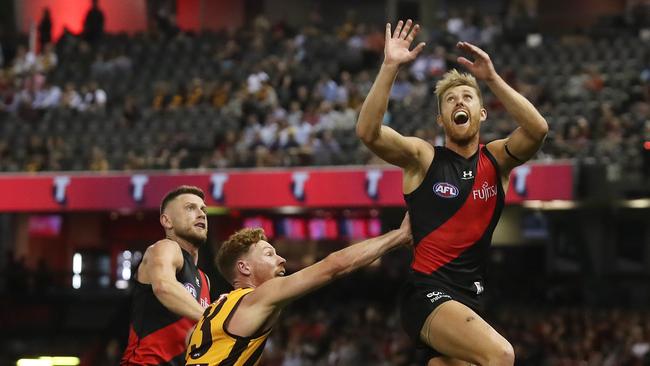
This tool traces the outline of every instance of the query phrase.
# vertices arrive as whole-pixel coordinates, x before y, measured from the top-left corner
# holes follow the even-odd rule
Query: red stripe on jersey
[[[482,238],[492,219],[497,202],[498,193],[496,169],[488,157],[481,151],[477,167],[477,171],[473,186],[461,208],[447,221],[423,238],[416,246],[412,268],[419,272],[429,274],[455,259]]]
[[[190,329],[195,324],[189,319],[183,318],[178,321],[171,324],[139,340],[132,326],[129,335],[128,346],[124,353],[125,357],[121,361],[120,365],[156,365],[161,363],[168,362],[180,354],[184,353],[186,348],[185,339]]]
[[[199,297],[199,302],[202,307],[207,308],[211,302],[210,299],[210,291],[208,283],[207,276],[200,270],[198,270],[200,274],[201,278],[201,289]]]

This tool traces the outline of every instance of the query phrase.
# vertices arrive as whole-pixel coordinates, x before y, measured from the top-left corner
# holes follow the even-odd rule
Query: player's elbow
[[[536,124],[536,127],[534,133],[534,138],[540,141],[543,141],[546,137],[549,131],[549,127],[547,122],[545,118],[541,117],[540,117]]]
[[[379,131],[374,130],[370,128],[359,121],[356,126],[356,134],[358,138],[360,138],[363,143],[367,145],[371,144],[377,139],[379,135]]]
[[[548,133],[549,129],[548,124],[545,119],[541,116],[532,120],[528,120],[526,124],[521,125],[523,131],[531,140],[538,141],[543,141],[546,137]]]
[[[164,297],[169,294],[171,290],[170,285],[166,281],[161,279],[157,279],[157,280],[152,281],[151,286],[152,286],[152,290],[155,296],[159,298]]]

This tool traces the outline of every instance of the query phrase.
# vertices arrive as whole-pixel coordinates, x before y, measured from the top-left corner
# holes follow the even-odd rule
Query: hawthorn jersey
[[[483,291],[483,281],[487,252],[491,243],[492,235],[504,205],[504,194],[498,165],[495,159],[484,145],[480,145],[476,153],[467,159],[444,147],[435,147],[434,158],[421,185],[409,194],[404,194],[410,216],[415,247],[414,259],[411,265],[412,270],[417,273],[424,274],[434,280],[478,295]]]
[[[197,325],[191,337],[186,356],[186,366],[252,366],[258,363],[271,329],[260,332],[250,337],[243,337],[232,334],[226,329],[229,322],[244,296],[252,292],[253,288],[240,288],[222,296],[207,308],[202,318]]]
[[[151,285],[134,281],[135,286],[134,290],[130,329],[128,343],[122,358],[120,365],[184,365],[185,346],[185,339],[194,322],[169,311],[165,306],[161,304],[153,292]],[[186,289],[203,307],[207,307],[210,303],[209,287],[207,277],[194,263],[191,254],[181,249],[184,260],[183,266],[175,277]]]

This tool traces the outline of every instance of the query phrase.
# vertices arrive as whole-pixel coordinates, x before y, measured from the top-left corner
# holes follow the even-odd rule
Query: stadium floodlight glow
[[[650,199],[634,199],[632,200],[627,200],[622,202],[622,206],[630,208],[638,208],[636,209],[650,208]]]
[[[52,366],[52,364],[50,361],[37,359],[19,359],[16,364],[18,366]]]
[[[566,200],[552,200],[548,201],[534,200],[527,200],[522,203],[522,206],[528,208],[532,209],[551,210],[561,210],[572,209],[577,207],[576,201]]]
[[[229,213],[230,211],[227,207],[219,206],[208,206],[206,209],[206,213],[208,216],[217,215],[225,215]]]
[[[78,274],[74,274],[72,278],[72,287],[75,289],[79,289],[81,286],[81,276]]]
[[[54,357],[46,356],[41,356],[43,357],[39,357],[39,359],[46,360],[50,361],[53,366],[75,366],[80,364],[80,360],[78,357],[60,356],[52,356]]]
[[[80,274],[82,269],[82,255],[79,253],[75,253],[73,256],[73,273],[76,274]]]
[[[542,201],[538,200],[527,200],[522,203],[522,206],[527,208],[534,209],[541,209],[542,207]]]
[[[303,207],[297,206],[282,206],[277,208],[278,213],[286,215],[299,214],[303,213],[305,211]]]
[[[122,271],[121,275],[123,280],[129,280],[131,277],[131,273],[130,262],[125,262]]]
[[[572,209],[577,207],[575,206],[577,206],[575,201],[565,200],[551,200],[550,201],[546,201],[543,205],[545,209],[553,210]]]
[[[41,357],[31,359],[27,358],[19,359],[16,364],[18,366],[76,366],[80,364],[80,360],[78,357],[66,356],[39,356]]]

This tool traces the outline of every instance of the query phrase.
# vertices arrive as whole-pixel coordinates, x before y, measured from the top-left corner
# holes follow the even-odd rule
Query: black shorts
[[[448,301],[453,300],[457,301],[467,306],[480,315],[483,311],[483,305],[482,296],[452,286],[435,280],[429,276],[415,272],[411,272],[407,281],[401,289],[399,305],[402,325],[405,331],[415,344],[417,348],[418,358],[423,360],[441,356],[441,353],[433,349],[420,340],[420,332],[427,318],[435,308]]]

